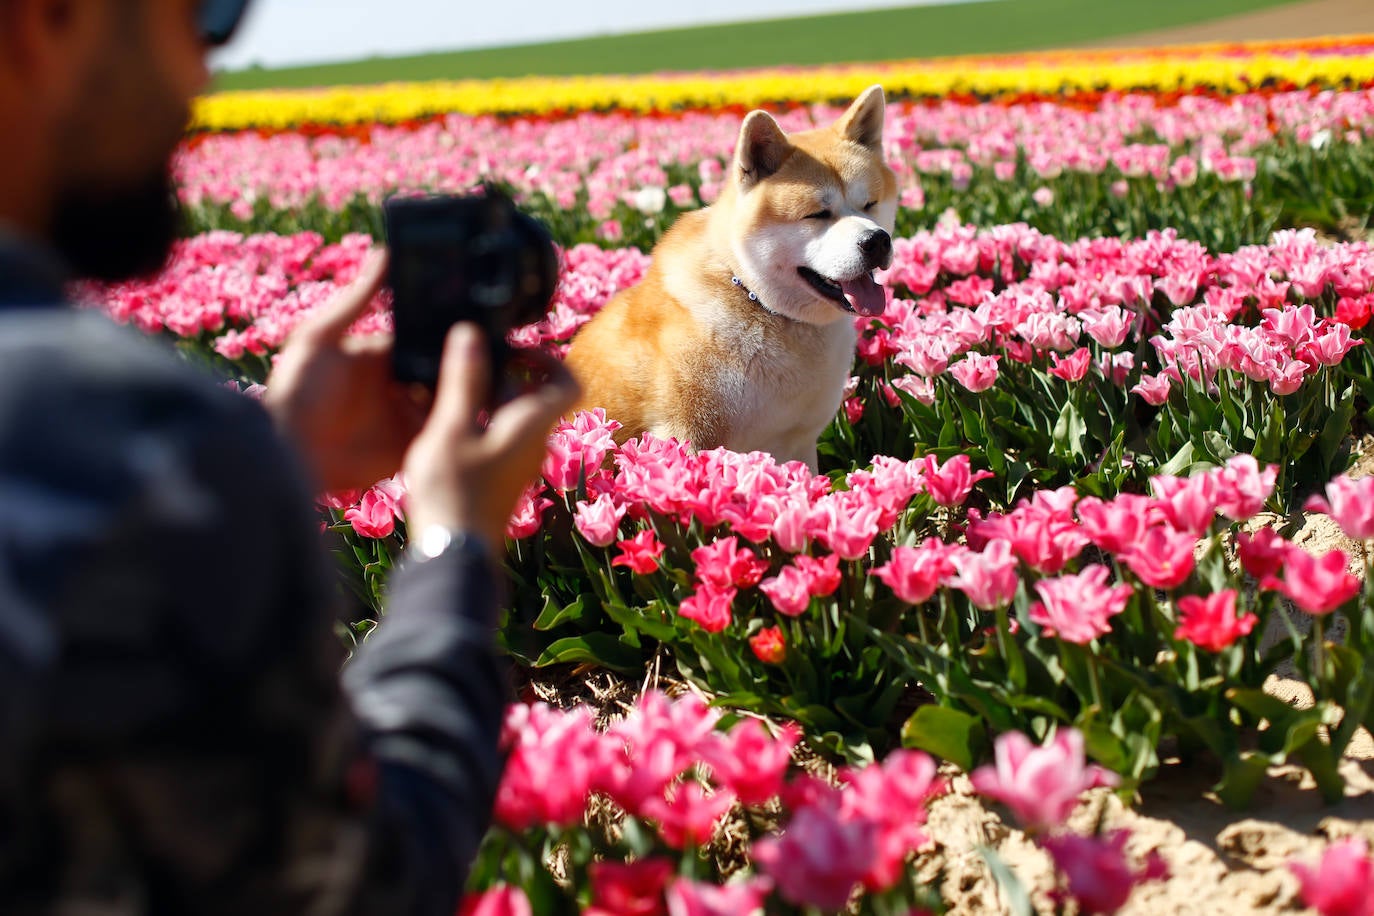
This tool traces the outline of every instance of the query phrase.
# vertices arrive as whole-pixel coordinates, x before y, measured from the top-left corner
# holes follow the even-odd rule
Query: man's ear
[[[834,123],[836,128],[846,139],[864,146],[876,152],[881,152],[885,110],[885,99],[882,85],[873,85],[860,94],[841,117]]]
[[[741,184],[746,188],[775,173],[792,153],[793,148],[775,120],[764,111],[755,110],[746,117],[741,127],[735,155],[735,161]]]

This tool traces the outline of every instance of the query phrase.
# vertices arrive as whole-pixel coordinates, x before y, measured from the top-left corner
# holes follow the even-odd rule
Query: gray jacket
[[[385,620],[338,676],[344,653],[334,630],[338,604],[303,474],[258,405],[197,373],[159,342],[63,304],[60,273],[43,252],[0,244],[0,913],[54,912],[255,914],[452,913],[487,824],[501,767],[497,741],[506,695],[505,671],[492,640],[499,592],[488,558],[469,548],[396,571]]]

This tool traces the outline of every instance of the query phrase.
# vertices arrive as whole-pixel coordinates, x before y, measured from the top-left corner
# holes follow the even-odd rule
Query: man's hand
[[[364,312],[382,284],[386,268],[386,253],[377,250],[368,257],[356,281],[292,332],[269,378],[263,403],[286,436],[301,450],[318,482],[327,492],[363,488],[397,472],[407,449],[424,424],[428,398],[416,399],[410,390],[392,379],[391,337],[347,338],[346,331]]]
[[[478,418],[487,400],[489,381],[489,356],[480,331],[471,324],[458,324],[450,332],[446,340],[433,410],[404,459],[407,528],[412,538],[433,524],[463,530],[483,538],[493,550],[500,551],[508,521],[523,488],[536,476],[545,455],[547,437],[555,421],[574,405],[580,390],[563,365],[551,357],[533,357],[548,379],[540,386],[496,407],[484,428]]]

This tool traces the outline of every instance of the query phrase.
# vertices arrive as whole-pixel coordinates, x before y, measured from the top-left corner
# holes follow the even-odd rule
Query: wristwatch
[[[408,552],[416,562],[423,562],[451,552],[470,551],[483,556],[490,556],[490,550],[483,539],[467,531],[438,524],[432,524],[427,526],[409,541]]]

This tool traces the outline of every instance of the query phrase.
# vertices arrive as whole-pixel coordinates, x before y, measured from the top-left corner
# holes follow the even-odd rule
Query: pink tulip
[[[1057,573],[1071,560],[1079,554],[1088,541],[1082,527],[1074,522],[1072,508],[1073,490],[1066,487],[1069,504],[1062,508],[1051,506],[1047,492],[1041,490],[1032,501],[1022,501],[1012,512],[1002,516],[993,515],[982,521],[970,512],[969,544],[976,547],[989,539],[1005,539],[1018,558],[1037,571],[1048,574]]]
[[[1331,516],[1348,536],[1357,540],[1374,539],[1374,477],[1352,479],[1346,474],[1341,474],[1329,482],[1325,489],[1325,498],[1315,495],[1309,498],[1304,505],[1305,510],[1320,512]]]
[[[950,557],[950,549],[936,538],[929,538],[916,548],[902,546],[894,548],[889,562],[872,570],[871,574],[886,583],[901,601],[914,605],[926,602],[954,570]]]
[[[1332,612],[1358,594],[1362,584],[1360,579],[1346,571],[1350,559],[1342,550],[1334,549],[1319,557],[1314,557],[1303,550],[1296,548],[1287,551],[1284,560],[1281,580],[1271,576],[1261,582],[1262,587],[1275,588],[1287,595],[1300,609],[1315,615],[1323,615]]]
[[[716,824],[734,804],[735,794],[727,789],[717,789],[709,795],[699,782],[688,780],[670,789],[667,797],[650,798],[641,806],[640,813],[658,823],[659,834],[670,847],[683,850],[706,845],[710,839]]]
[[[597,547],[606,547],[612,544],[618,536],[620,523],[626,512],[626,507],[618,504],[610,495],[601,495],[593,502],[577,501],[574,516],[574,524],[577,529],[590,544]]]
[[[1216,484],[1215,489],[1217,511],[1235,521],[1245,521],[1261,511],[1274,489],[1278,471],[1275,465],[1261,471],[1254,456],[1241,454],[1232,457],[1220,471],[1215,473]]]
[[[958,574],[946,583],[963,591],[975,606],[984,610],[994,610],[1008,605],[1015,596],[1020,580],[1017,561],[1012,554],[1010,544],[1003,539],[994,539],[986,544],[980,552],[968,551],[953,552],[950,559]]]
[[[998,357],[974,353],[969,353],[960,361],[949,368],[948,372],[964,387],[971,392],[978,393],[991,388],[996,382],[998,375]]]
[[[909,856],[929,843],[929,836],[924,830],[930,802],[946,790],[946,782],[938,777],[935,762],[929,755],[917,751],[898,750],[889,755],[882,764],[860,768],[846,768],[839,774],[846,786],[839,805],[839,817],[865,820],[879,826],[877,853],[861,880],[864,887],[874,891],[888,890],[900,880]]]
[[[1061,359],[1058,353],[1051,353],[1051,365],[1048,371],[1052,375],[1067,381],[1079,381],[1085,376],[1090,364],[1091,354],[1087,348],[1080,347],[1065,359]]]
[[[1174,381],[1165,371],[1154,375],[1142,375],[1140,381],[1131,389],[1132,393],[1137,394],[1148,403],[1155,406],[1161,406],[1167,402]]]
[[[538,824],[570,825],[581,821],[591,786],[598,738],[591,728],[591,712],[584,707],[572,713],[563,713],[541,703],[528,706],[513,706],[508,712],[502,743],[509,755],[495,801],[495,820],[515,831]]]
[[[507,524],[506,533],[508,537],[518,540],[530,537],[539,531],[542,526],[544,512],[553,505],[553,501],[542,496],[543,486],[537,481],[522,492],[511,517]]]
[[[1215,519],[1218,500],[1216,491],[1217,483],[1214,477],[1204,474],[1183,478],[1160,475],[1151,479],[1150,484],[1165,518],[1178,530],[1200,537],[1204,536]]]
[[[1103,838],[1083,836],[1069,833],[1046,837],[1042,844],[1066,878],[1068,895],[1074,899],[1080,912],[1087,914],[1113,914],[1126,903],[1136,885],[1145,881],[1166,879],[1169,869],[1157,852],[1151,852],[1142,868],[1132,870],[1125,858],[1125,845],[1130,835],[1128,830],[1118,830]]]
[[[630,539],[618,541],[615,545],[622,551],[611,561],[613,566],[626,566],[639,575],[647,575],[656,571],[659,567],[658,559],[664,551],[664,545],[657,540],[652,530],[644,529],[637,533]]]
[[[1173,589],[1182,584],[1191,574],[1195,566],[1195,551],[1199,538],[1185,532],[1178,531],[1168,525],[1156,525],[1147,529],[1134,544],[1119,556],[1146,585],[1160,589]]]
[[[747,587],[757,584],[768,567],[767,563],[761,560],[748,548],[740,548],[737,537],[727,536],[692,551],[692,559],[696,566],[696,575],[700,582],[718,589],[726,589],[734,587]]]
[[[1034,584],[1043,601],[1033,604],[1029,612],[1029,619],[1045,628],[1048,634],[1075,643],[1084,644],[1111,631],[1110,619],[1123,611],[1133,594],[1130,585],[1104,586],[1109,570],[1100,564],[1091,564],[1078,574],[1042,580]]]
[[[1293,545],[1282,538],[1273,529],[1263,528],[1253,534],[1242,532],[1237,535],[1237,554],[1242,567],[1246,573],[1258,580],[1264,581],[1276,575],[1281,568],[1290,550],[1294,549]]]
[[[865,556],[878,532],[882,511],[880,507],[871,505],[863,506],[845,502],[837,499],[816,505],[808,523],[816,538],[842,559],[853,560]]]
[[[555,430],[546,441],[546,454],[541,470],[541,475],[554,490],[564,492],[576,487],[583,470],[582,451],[579,443],[567,431]]]
[[[868,820],[843,820],[832,817],[813,807],[805,807],[793,816],[781,836],[761,839],[752,844],[751,859],[773,880],[781,897],[798,906],[810,906],[826,911],[842,910],[870,867],[877,853],[880,836],[880,826]]]
[[[1121,555],[1135,548],[1149,525],[1150,513],[1154,500],[1137,494],[1120,494],[1110,501],[1105,502],[1095,497],[1086,497],[1078,502],[1076,509],[1081,528],[1090,540],[1099,547],[1110,553]]]
[[[594,862],[589,866],[591,906],[583,912],[601,916],[666,916],[665,890],[673,874],[673,864],[668,860],[657,858],[646,858],[627,865],[606,860]]]
[[[820,557],[814,557],[807,555],[799,555],[792,561],[805,577],[810,594],[817,597],[824,597],[833,594],[842,581],[842,575],[839,569],[839,555],[830,554]]]
[[[1008,806],[1026,830],[1043,831],[1062,825],[1075,808],[1082,793],[1092,788],[1118,785],[1119,779],[1115,774],[1100,767],[1086,763],[1082,733],[1070,728],[1057,730],[1050,742],[1041,747],[1035,747],[1025,735],[1015,732],[1003,733],[994,742],[994,763],[977,768],[970,775],[976,791]]]
[[[1367,844],[1364,839],[1356,837],[1332,843],[1325,851],[1316,867],[1297,861],[1290,862],[1288,868],[1299,878],[1302,901],[1323,916],[1374,916],[1374,861],[1370,860]]]
[[[1125,341],[1130,329],[1128,315],[1122,308],[1115,306],[1107,306],[1086,310],[1078,313],[1084,329],[1100,346],[1110,349],[1118,347]]]
[[[778,727],[776,736],[771,735],[762,722],[756,719],[746,719],[717,741],[704,745],[701,758],[710,766],[715,783],[733,790],[742,805],[762,805],[780,794],[793,749],[800,741],[801,731],[793,722]]]
[[[963,453],[953,457],[943,465],[939,464],[934,455],[927,455],[924,459],[924,476],[927,492],[937,504],[950,507],[961,505],[967,498],[975,484],[980,480],[994,476],[986,470],[971,474],[971,465],[969,457]]]
[[[399,500],[380,486],[375,486],[364,493],[358,505],[345,511],[344,518],[360,536],[379,539],[387,537],[394,531],[395,523],[400,512]]]
[[[1228,589],[1203,597],[1189,595],[1178,599],[1179,624],[1174,633],[1174,639],[1189,641],[1209,652],[1218,652],[1230,645],[1237,639],[1250,633],[1259,619],[1253,613],[1247,613],[1237,617],[1236,612],[1237,592]]]
[[[679,606],[679,615],[684,618],[695,621],[707,632],[713,633],[722,631],[729,625],[732,619],[731,606],[736,594],[736,588],[723,588],[703,583],[695,593],[683,599]]]
[[[806,575],[798,567],[790,565],[784,567],[778,575],[762,580],[758,589],[767,596],[775,609],[782,614],[794,617],[801,615],[809,608],[811,598]]]
[[[533,916],[533,911],[529,900],[523,889],[517,886],[500,885],[480,893],[466,895],[458,908],[458,916]]]
[[[748,879],[724,885],[718,885],[679,878],[667,887],[666,896],[668,916],[753,916],[764,911],[765,900],[772,888],[772,882],[764,876],[755,876]]]

